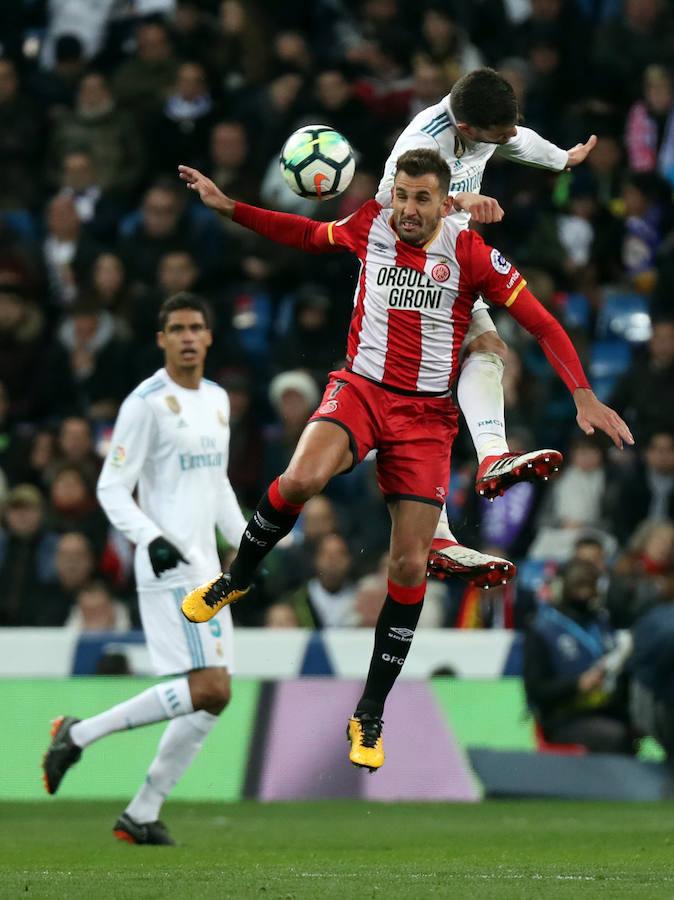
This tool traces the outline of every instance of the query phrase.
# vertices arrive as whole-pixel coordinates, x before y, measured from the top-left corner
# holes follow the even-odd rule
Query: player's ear
[[[162,331],[158,331],[156,335],[156,343],[161,349],[165,349],[166,344],[165,343],[165,333]]]
[[[448,195],[442,203],[440,212],[442,218],[443,218],[449,215],[452,209],[454,204],[454,199],[452,195]]]
[[[462,135],[470,140],[475,140],[476,138],[475,132],[472,126],[469,125],[464,122],[457,121],[456,125],[458,130]]]
[[[206,347],[210,347],[211,346],[213,342],[213,337],[211,329],[207,329],[205,333],[206,335]]]

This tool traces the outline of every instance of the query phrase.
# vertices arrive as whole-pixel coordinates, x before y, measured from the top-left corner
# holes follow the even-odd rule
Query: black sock
[[[287,513],[280,512],[271,504],[268,490],[261,499],[243,534],[237,555],[233,561],[230,570],[233,586],[240,588],[247,587],[252,581],[257,567],[261,561],[281,539],[291,531],[299,516],[299,512]]]
[[[413,636],[424,601],[406,604],[395,601],[388,593],[376,624],[374,648],[365,687],[356,709],[356,714],[365,713],[381,717],[386,699],[402,667],[410,648]]]

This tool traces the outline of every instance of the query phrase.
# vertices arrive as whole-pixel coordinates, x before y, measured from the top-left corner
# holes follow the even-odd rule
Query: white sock
[[[504,363],[500,356],[491,352],[477,351],[469,355],[462,365],[457,386],[457,399],[471,434],[480,464],[486,456],[499,455],[509,452],[505,434],[504,401],[502,382]]]
[[[450,528],[447,515],[446,506],[443,504],[434,536],[434,540],[440,539],[444,540],[457,541]]]
[[[141,823],[153,822],[157,820],[163,802],[195,758],[218,718],[204,710],[199,710],[169,723],[160,740],[157,753],[148,771],[145,781],[126,809],[126,813],[134,820]]]
[[[102,713],[77,723],[70,731],[70,736],[74,743],[83,748],[108,734],[182,716],[194,711],[187,677],[183,676],[174,680],[158,684]]]

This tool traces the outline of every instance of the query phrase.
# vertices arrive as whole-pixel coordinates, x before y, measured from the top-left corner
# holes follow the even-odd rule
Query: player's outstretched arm
[[[579,426],[586,434],[591,435],[595,433],[595,429],[598,428],[607,434],[618,448],[623,449],[623,442],[633,445],[635,441],[626,423],[615,411],[601,402],[591,390],[583,388],[579,388],[574,391],[573,396],[577,411],[576,419]]]
[[[590,137],[587,142],[583,144],[579,143],[567,151],[568,154],[567,167],[570,168],[578,165],[584,161],[595,146],[597,142],[597,136],[593,134]]]
[[[208,178],[196,169],[185,165],[179,165],[178,169],[180,178],[185,182],[188,189],[198,192],[201,199],[205,205],[227,217],[232,218],[236,202],[227,196]]]
[[[504,215],[504,211],[500,206],[497,200],[488,196],[469,192],[459,192],[454,197],[454,209],[461,211],[466,211],[470,213],[473,220],[478,223],[487,224],[501,221]]]

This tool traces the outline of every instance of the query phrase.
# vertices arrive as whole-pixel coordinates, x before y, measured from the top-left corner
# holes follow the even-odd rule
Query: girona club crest
[[[318,415],[327,415],[333,413],[337,410],[338,406],[338,401],[333,399],[334,400],[329,400],[321,406],[318,410]]]
[[[448,266],[444,263],[437,263],[433,268],[431,272],[431,277],[437,282],[445,282],[449,278],[450,274],[450,270]]]

